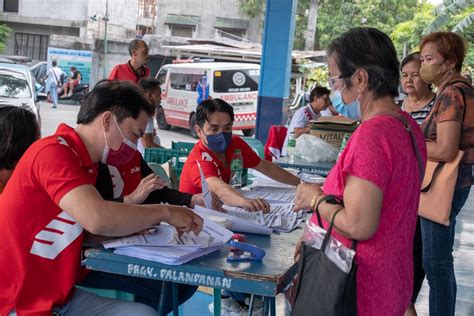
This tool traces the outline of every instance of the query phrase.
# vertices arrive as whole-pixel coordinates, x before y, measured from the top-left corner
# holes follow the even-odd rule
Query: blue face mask
[[[340,90],[334,90],[331,99],[332,104],[334,105],[337,111],[341,112],[342,115],[348,116],[351,118],[359,120],[361,119],[361,110],[360,106],[359,97],[359,95],[356,100],[355,100],[349,104],[344,103],[343,99],[342,98],[341,92],[345,87],[345,86]],[[339,107],[337,106],[341,104],[342,104],[344,108]]]
[[[230,143],[232,139],[232,132],[222,132],[212,135],[206,135],[207,141],[207,147],[211,150],[215,152],[222,153],[224,153],[230,144]]]

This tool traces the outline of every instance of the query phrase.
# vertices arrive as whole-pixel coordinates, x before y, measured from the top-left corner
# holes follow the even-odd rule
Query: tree
[[[399,23],[390,34],[390,36],[393,41],[398,53],[400,57],[404,56],[408,53],[417,50],[424,30],[431,22],[435,17],[433,13],[434,6],[430,4],[426,3],[421,6],[419,11],[414,15],[413,19],[403,22]]]
[[[3,52],[6,47],[6,45],[5,44],[8,39],[10,33],[12,29],[7,26],[2,24],[0,24],[0,53]]]
[[[450,22],[453,16],[458,14],[462,12],[466,9],[472,8],[474,5],[474,0],[446,0],[434,9],[434,13],[436,17],[426,28],[422,34],[428,34],[436,31],[441,30]],[[474,18],[468,17],[459,27],[455,26],[456,29],[460,31],[472,25]]]
[[[305,34],[305,50],[314,50],[314,46],[316,31],[318,12],[318,0],[311,0],[309,8],[307,27]]]

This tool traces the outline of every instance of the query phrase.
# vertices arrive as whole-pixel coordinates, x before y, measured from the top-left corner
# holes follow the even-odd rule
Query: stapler
[[[227,257],[227,261],[261,261],[265,255],[265,251],[259,247],[249,244],[241,242],[235,241],[230,241],[229,244],[231,248],[231,251]]]

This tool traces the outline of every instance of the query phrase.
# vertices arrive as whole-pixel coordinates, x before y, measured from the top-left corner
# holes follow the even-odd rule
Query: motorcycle
[[[72,104],[80,104],[80,103],[83,98],[89,91],[89,84],[80,84],[74,88],[73,93],[72,95],[65,97],[61,97],[58,99],[59,103]],[[47,101],[52,104],[52,99],[49,91],[48,90],[47,97]],[[63,88],[59,88],[61,89],[58,89],[58,94],[59,96],[63,93]]]

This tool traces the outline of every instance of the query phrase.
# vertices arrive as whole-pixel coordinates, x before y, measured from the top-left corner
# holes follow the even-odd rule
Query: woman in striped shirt
[[[421,66],[419,51],[408,55],[404,58],[401,64],[401,84],[403,89],[408,95],[401,104],[401,108],[412,116],[417,122],[420,125],[429,114],[434,103],[435,93],[432,92],[430,85],[424,82],[419,75],[420,64]]]
[[[413,119],[420,125],[429,114],[433,106],[436,94],[432,92],[430,85],[424,82],[419,75],[420,66],[421,64],[419,51],[406,56],[401,63],[401,84],[403,89],[408,95],[401,104],[401,109],[410,114]],[[413,254],[414,260],[414,285],[412,295],[411,303],[404,316],[416,315],[415,307],[415,303],[423,282],[425,274],[422,264],[422,243],[420,219],[418,217],[414,240]]]

